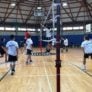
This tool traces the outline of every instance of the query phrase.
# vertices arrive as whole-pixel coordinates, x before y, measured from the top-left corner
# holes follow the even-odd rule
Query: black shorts
[[[46,53],[47,51],[49,54],[50,50],[51,49],[46,49]]]
[[[31,55],[32,54],[32,50],[27,49],[27,55]]]
[[[88,54],[84,54],[84,58],[89,58],[90,56],[92,60],[92,53]]]
[[[17,56],[8,55],[8,62],[16,62],[18,58],[17,57]]]

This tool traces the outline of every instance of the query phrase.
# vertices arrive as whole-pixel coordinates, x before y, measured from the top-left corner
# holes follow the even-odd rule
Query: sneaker
[[[82,71],[83,69],[85,72],[86,68],[86,65],[83,65],[82,67]]]
[[[12,69],[13,72],[15,72],[15,69]]]
[[[29,61],[32,62],[32,60]]]
[[[12,70],[11,75],[14,75],[14,71],[13,72]]]
[[[27,64],[30,62],[26,61],[26,65]]]

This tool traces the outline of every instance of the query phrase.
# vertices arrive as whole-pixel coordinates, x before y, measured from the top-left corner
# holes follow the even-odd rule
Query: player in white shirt
[[[85,35],[84,40],[81,44],[81,46],[83,49],[84,54],[83,67],[84,71],[86,68],[86,59],[89,58],[90,55],[92,60],[92,41],[90,40],[89,39],[87,35],[86,37]]]
[[[27,55],[26,65],[27,64],[30,62],[32,62],[31,57],[32,50],[32,46],[33,42],[31,38],[31,35],[28,35],[28,37],[26,41],[26,45]]]
[[[68,51],[68,39],[66,37],[64,40],[64,46],[67,53]]]
[[[47,40],[50,40],[51,38],[51,34],[50,29],[46,28],[45,27],[46,35]]]
[[[14,35],[11,35],[10,38],[10,42],[9,40],[6,44],[6,53],[7,51],[6,58],[6,62],[7,60],[7,55],[8,57],[8,62],[10,62],[11,75],[13,75],[15,71],[15,62],[17,61],[18,57],[18,48],[19,48],[18,44],[15,40],[15,39]]]

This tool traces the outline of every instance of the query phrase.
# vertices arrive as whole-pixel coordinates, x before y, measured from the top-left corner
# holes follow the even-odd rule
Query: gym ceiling
[[[13,25],[17,24],[23,26],[27,25],[36,27],[40,25],[45,19],[52,4],[52,0],[0,0],[0,25]],[[63,24],[64,25],[79,24],[88,23],[92,23],[92,0],[61,0],[61,15],[60,17]],[[52,13],[50,10],[49,16],[47,20],[47,23],[51,22],[52,17]],[[35,12],[41,10],[42,10],[43,14],[44,15],[40,16],[35,15]]]

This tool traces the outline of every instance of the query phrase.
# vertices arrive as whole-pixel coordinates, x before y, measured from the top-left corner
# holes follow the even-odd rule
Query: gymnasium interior
[[[18,60],[16,63],[16,71],[13,77],[10,73],[10,69],[9,64],[10,63],[5,61],[5,55],[2,57],[0,57],[0,92],[92,92],[92,60],[91,58],[87,58],[86,63],[86,72],[82,69],[84,53],[82,47],[81,49],[81,44],[84,40],[84,35],[88,36],[92,41],[92,0],[0,0],[0,39],[3,38],[5,39],[5,45],[10,39],[10,35],[14,35],[15,37],[15,41],[18,43],[19,47],[19,51]],[[25,43],[25,33],[28,32],[31,34],[31,38],[33,42],[32,49],[32,61],[30,64],[26,65],[26,50],[24,45]],[[53,39],[54,37],[56,40],[55,44],[51,50],[49,54],[45,52],[47,44]],[[65,39],[66,37],[68,40],[68,52],[61,44],[61,38]],[[49,41],[47,38],[50,36],[50,37]]]

